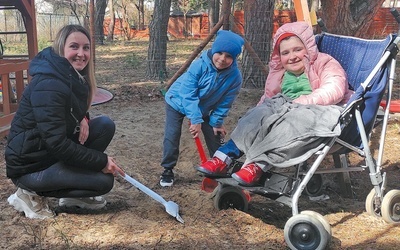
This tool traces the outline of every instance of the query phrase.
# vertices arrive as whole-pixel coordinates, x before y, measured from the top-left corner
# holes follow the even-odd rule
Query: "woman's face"
[[[304,66],[303,59],[305,54],[306,56],[307,51],[304,45],[300,39],[296,36],[292,36],[287,39],[282,40],[280,43],[280,54],[281,62],[284,68],[288,71],[296,75],[301,75],[304,71]]]
[[[82,70],[86,67],[89,62],[90,58],[90,44],[89,40],[86,36],[86,35],[80,32],[72,32],[67,38],[65,43],[64,52],[64,56],[77,71],[81,71]]]
[[[212,57],[212,61],[215,67],[219,70],[221,70],[227,68],[233,63],[233,59],[231,55],[229,53],[223,52],[216,52],[218,53],[214,53]]]

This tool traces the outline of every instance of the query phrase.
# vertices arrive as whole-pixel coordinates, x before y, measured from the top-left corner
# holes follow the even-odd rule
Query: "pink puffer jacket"
[[[265,98],[269,98],[281,92],[281,86],[282,80],[285,70],[282,65],[280,60],[279,49],[276,45],[276,42],[283,33],[292,33],[298,36],[302,41],[307,49],[308,53],[304,58],[305,72],[310,82],[312,90],[311,94],[301,96],[295,99],[294,102],[304,104],[313,104],[326,105],[337,104],[341,105],[346,103],[353,92],[348,87],[347,77],[345,72],[339,63],[334,58],[327,54],[318,51],[312,28],[305,22],[286,23],[278,29],[274,37],[273,48],[274,48],[271,56],[271,60],[269,64],[269,74],[266,81],[265,88],[265,93],[261,98],[259,104],[263,102]]]

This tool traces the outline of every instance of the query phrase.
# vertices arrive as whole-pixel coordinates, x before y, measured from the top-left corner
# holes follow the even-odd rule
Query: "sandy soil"
[[[175,185],[169,188],[161,188],[158,183],[162,170],[159,164],[161,158],[164,121],[164,104],[160,92],[160,82],[151,82],[144,77],[145,62],[133,65],[122,59],[127,55],[137,55],[136,59],[144,62],[146,47],[144,41],[134,41],[129,43],[110,46],[102,46],[97,49],[97,70],[99,85],[113,92],[115,97],[111,102],[93,107],[92,115],[107,114],[114,120],[117,126],[117,131],[107,153],[115,157],[120,165],[129,175],[169,200],[176,202],[179,206],[181,215],[186,223],[182,224],[166,212],[163,206],[122,179],[117,179],[113,190],[104,197],[109,201],[106,208],[99,211],[86,211],[78,209],[68,209],[57,207],[57,199],[50,199],[51,206],[57,213],[56,218],[41,221],[28,219],[8,205],[6,198],[15,191],[15,187],[5,176],[4,159],[0,168],[0,249],[246,249],[288,249],[282,232],[286,222],[292,215],[291,209],[277,202],[258,195],[253,195],[247,213],[236,210],[217,210],[213,205],[212,194],[202,191],[201,187],[202,177],[192,168],[199,160],[195,144],[188,132],[184,133],[181,142],[181,156],[175,170],[177,177]],[[324,175],[324,186],[322,194],[326,195],[329,199],[321,201],[312,201],[306,196],[300,198],[299,210],[313,210],[325,216],[332,229],[332,238],[329,249],[398,249],[400,228],[386,223],[380,218],[372,217],[365,212],[365,199],[372,187],[367,171],[362,172],[352,172],[351,176],[354,198],[346,198],[339,192],[334,175]],[[397,119],[393,117],[388,127],[383,165],[384,171],[388,172],[388,189],[399,188],[399,148],[400,132]],[[231,132],[239,117],[256,104],[261,94],[261,90],[243,89],[240,94],[227,120],[227,127]],[[175,55],[171,55],[168,66],[171,72],[175,72],[187,55],[181,55],[180,59]],[[357,155],[350,155],[351,165],[358,166],[362,163]],[[373,144],[374,154],[379,143],[375,138],[379,128],[373,134]],[[3,137],[0,142],[3,147],[6,141]],[[332,161],[328,160],[323,164],[331,165]]]

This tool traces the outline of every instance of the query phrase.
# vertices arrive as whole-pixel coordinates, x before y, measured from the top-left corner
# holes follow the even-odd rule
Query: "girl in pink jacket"
[[[292,102],[303,104],[316,104],[320,105],[345,104],[353,92],[348,87],[348,83],[346,78],[346,74],[342,67],[334,58],[327,54],[318,51],[312,28],[305,22],[286,23],[278,29],[274,37],[273,50],[269,66],[269,74],[266,81],[265,88],[265,93],[261,98],[259,104],[263,102],[265,98],[270,98],[279,93],[286,94],[282,90],[286,75],[291,73],[290,67],[294,63],[298,63],[302,64],[302,69],[297,76],[300,77],[307,77],[311,89],[311,93],[301,94],[296,98]],[[292,51],[281,51],[279,46],[283,40],[290,42],[297,40],[301,41],[304,46],[305,51],[299,51],[297,47]]]
[[[278,29],[274,37],[273,48],[269,65],[269,73],[265,86],[265,92],[256,108],[252,109],[242,118],[251,117],[248,113],[267,108],[271,114],[277,114],[281,105],[291,104],[341,105],[346,103],[353,92],[349,89],[345,71],[337,61],[329,55],[318,51],[312,28],[305,22],[286,23]],[[257,133],[268,133],[262,130],[262,124],[254,124],[260,128],[251,128],[248,133],[244,133],[248,137],[243,139],[243,133],[235,132],[246,130],[251,123],[265,122],[262,117],[260,121],[239,121],[237,128],[233,132],[230,140],[216,151],[212,159],[196,167],[198,171],[208,176],[225,176],[233,159],[237,159],[244,155],[251,144],[255,143],[250,134]],[[253,186],[257,184],[263,173],[269,167],[261,162],[251,162],[246,164],[238,171],[231,176],[242,185]]]

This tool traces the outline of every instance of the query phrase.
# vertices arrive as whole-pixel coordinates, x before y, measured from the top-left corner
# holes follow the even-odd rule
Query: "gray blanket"
[[[304,105],[292,103],[290,99],[282,95],[278,95],[265,100],[263,104],[257,106],[247,112],[239,121],[237,126],[231,135],[231,137],[240,150],[245,153],[246,159],[245,164],[252,162],[258,162],[264,165],[267,164],[277,167],[288,167],[305,161],[314,153],[321,149],[330,138],[340,135],[341,130],[338,120],[342,108],[335,105],[328,106],[314,105]]]

